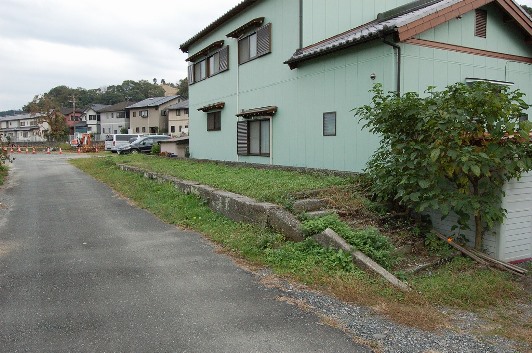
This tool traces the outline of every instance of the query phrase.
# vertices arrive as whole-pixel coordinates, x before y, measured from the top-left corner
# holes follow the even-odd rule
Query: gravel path
[[[329,318],[325,322],[333,321],[334,325],[342,329],[356,341],[370,346],[375,352],[384,353],[503,353],[532,352],[532,347],[518,348],[516,343],[504,338],[496,337],[483,338],[469,333],[484,322],[473,313],[466,312],[452,311],[452,315],[455,320],[456,330],[447,329],[436,332],[429,332],[395,323],[388,319],[374,312],[371,308],[348,304],[327,295],[296,286],[284,280],[275,279],[272,284],[271,278],[268,283],[280,291],[280,300],[291,302],[303,309],[314,313],[320,317]],[[254,273],[259,280],[272,276],[271,272],[264,269]]]

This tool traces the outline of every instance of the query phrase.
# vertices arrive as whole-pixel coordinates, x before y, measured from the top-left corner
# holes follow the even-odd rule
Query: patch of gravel
[[[456,330],[448,329],[442,329],[436,332],[425,331],[396,323],[374,312],[371,308],[348,304],[325,294],[305,289],[280,279],[271,280],[272,275],[269,270],[262,269],[253,273],[268,287],[274,287],[281,292],[280,296],[284,298],[290,298],[303,309],[312,312],[322,318],[327,318],[326,323],[334,322],[334,326],[339,328],[351,336],[356,341],[365,343],[372,347],[375,352],[390,353],[514,353],[523,351],[517,349],[517,343],[504,338],[494,336],[482,337],[472,334],[474,330],[485,323],[473,313],[458,311],[446,311],[454,317]]]

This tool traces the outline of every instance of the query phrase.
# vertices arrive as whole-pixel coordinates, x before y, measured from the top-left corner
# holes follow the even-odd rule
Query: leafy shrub
[[[341,221],[336,214],[332,214],[317,218],[302,221],[304,234],[308,237],[322,232],[329,227],[345,239],[348,243],[365,254],[384,267],[389,268],[393,266],[397,261],[397,257],[393,254],[394,246],[386,236],[382,235],[378,229],[372,227],[360,230],[354,230],[345,223]]]
[[[151,151],[152,154],[156,154],[156,155],[160,153],[161,151],[160,145],[156,143],[155,142],[152,146]]]

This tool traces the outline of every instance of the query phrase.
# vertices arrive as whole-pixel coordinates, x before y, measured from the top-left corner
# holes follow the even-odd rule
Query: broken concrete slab
[[[360,268],[379,275],[389,282],[389,283],[403,291],[409,291],[410,287],[405,283],[401,281],[392,274],[363,253],[355,249],[350,245],[340,236],[328,227],[325,231],[313,237],[317,242],[323,246],[345,251],[351,253],[353,262]]]

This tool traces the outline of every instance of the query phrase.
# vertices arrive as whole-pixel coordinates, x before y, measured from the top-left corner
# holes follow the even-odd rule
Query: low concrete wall
[[[264,227],[269,227],[282,234],[290,240],[295,241],[300,241],[304,240],[301,224],[292,214],[281,207],[274,204],[263,202],[259,202],[251,198],[230,192],[220,190],[191,181],[185,181],[169,176],[147,171],[140,168],[119,164],[121,170],[137,173],[145,177],[162,183],[167,182],[173,184],[175,188],[186,194],[193,194],[197,195],[206,202],[211,209],[224,215],[229,218],[238,222],[254,223]]]

